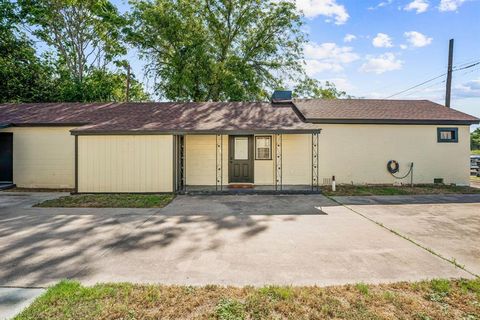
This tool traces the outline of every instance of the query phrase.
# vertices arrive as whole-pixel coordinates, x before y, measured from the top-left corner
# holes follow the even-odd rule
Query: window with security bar
[[[458,141],[458,128],[437,128],[437,142],[442,143],[446,143],[444,142],[451,143],[457,143]]]
[[[272,141],[271,136],[256,136],[255,139],[255,148],[256,160],[272,160]]]

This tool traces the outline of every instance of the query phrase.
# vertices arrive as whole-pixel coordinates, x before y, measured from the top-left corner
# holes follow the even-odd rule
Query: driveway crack
[[[463,265],[459,264],[454,258],[450,259],[445,257],[441,254],[437,252],[430,248],[423,245],[393,229],[386,226],[382,223],[377,221],[346,205],[333,198],[334,197],[326,196],[331,200],[340,205],[344,207],[350,211],[364,218],[399,237],[404,239],[435,256],[445,261],[466,272],[475,277],[480,278],[480,275],[477,274],[468,269]]]

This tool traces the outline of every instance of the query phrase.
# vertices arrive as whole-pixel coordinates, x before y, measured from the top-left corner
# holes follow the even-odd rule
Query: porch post
[[[282,134],[276,134],[275,137],[275,168],[275,190],[282,190]]]
[[[173,171],[173,175],[172,192],[176,193],[178,190],[179,186],[178,171],[179,171],[178,164],[178,148],[177,150],[178,144],[178,138],[177,134],[172,136],[173,141],[172,145],[173,145],[172,151]]]
[[[184,144],[185,140],[185,135],[174,135],[174,145],[173,149],[174,155],[174,192],[186,191],[185,176],[185,148]]]
[[[75,179],[74,183],[75,183],[74,189],[74,193],[77,194],[78,192],[78,135],[75,135],[75,171],[75,175],[74,179]]]
[[[319,133],[314,132],[313,134],[312,132],[312,183],[311,187],[312,191],[314,190],[318,191],[319,189],[319,183],[318,181],[319,177],[318,156]]]
[[[186,168],[187,167],[186,158],[186,144],[187,142],[186,135],[182,135],[183,139],[181,138],[182,143],[181,144],[181,150],[182,158],[181,156],[182,170],[181,172],[182,176],[182,188],[185,193],[187,190]]]
[[[223,190],[223,135],[217,133],[216,138],[216,191],[218,191],[219,189],[219,184],[221,189],[219,190]]]

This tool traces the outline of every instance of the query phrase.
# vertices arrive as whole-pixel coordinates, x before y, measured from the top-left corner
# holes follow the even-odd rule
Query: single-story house
[[[339,184],[386,184],[403,183],[428,184],[438,180],[450,184],[469,185],[469,143],[470,125],[480,122],[477,118],[426,100],[372,100],[368,99],[310,100],[292,100],[287,91],[275,94],[271,102],[139,103],[41,103],[0,105],[0,182],[12,183],[24,188],[70,188],[80,193],[225,191],[234,188],[252,187],[256,190],[317,192],[322,185],[330,184],[333,176]],[[399,164],[398,171],[389,172],[386,165],[393,159]]]

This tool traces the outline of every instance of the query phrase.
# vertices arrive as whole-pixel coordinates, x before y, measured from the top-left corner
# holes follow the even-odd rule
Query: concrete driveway
[[[471,275],[410,242],[399,237],[344,207],[320,195],[263,196],[181,196],[164,209],[70,209],[32,208],[31,204],[60,194],[19,194],[2,192],[0,198],[0,286],[45,286],[64,278],[76,278],[88,284],[109,281],[122,281],[198,285],[205,284],[260,285],[267,284],[324,285],[350,283],[362,281],[372,283],[440,277],[470,277]]]
[[[404,235],[425,247],[433,250],[445,258],[455,261],[476,275],[480,275],[480,194],[470,195],[440,195],[406,196],[356,197],[336,197],[335,199],[352,209],[379,223]]]

